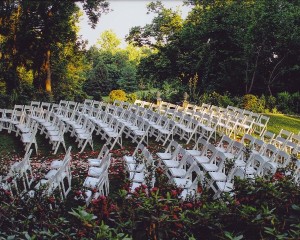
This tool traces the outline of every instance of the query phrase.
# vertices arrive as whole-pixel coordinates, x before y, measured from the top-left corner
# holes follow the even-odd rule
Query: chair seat
[[[126,163],[130,164],[131,163],[135,163],[136,162],[134,157],[132,156],[124,156],[123,158]]]
[[[180,162],[175,160],[162,160],[162,161],[167,168],[177,168],[179,166]]]
[[[88,175],[94,177],[98,177],[103,173],[104,169],[101,167],[90,167],[88,171]]]
[[[171,159],[172,156],[171,153],[163,153],[157,152],[159,153],[156,153],[159,158],[163,160]]]
[[[140,187],[142,184],[141,182],[133,182],[130,188],[130,191],[133,192],[134,192],[136,188]]]
[[[202,130],[203,129],[208,132],[210,132],[214,131],[214,129],[210,127],[206,126],[202,126]]]
[[[58,169],[59,168],[63,165],[63,161],[61,160],[53,160],[51,163],[50,168],[53,169]]]
[[[91,166],[95,167],[99,167],[101,163],[101,160],[99,159],[88,159],[88,165]]]
[[[78,134],[78,138],[83,139],[89,139],[90,138],[90,134],[85,133],[83,134]]]
[[[58,136],[60,132],[61,131],[55,130],[50,130],[52,131],[48,131],[47,134],[50,136],[48,137],[53,136]]]
[[[226,181],[227,179],[227,175],[223,174],[225,173],[219,172],[209,172],[210,177],[215,181]]]
[[[128,171],[132,172],[133,171],[138,172],[142,172],[144,170],[145,166],[144,164],[138,164],[130,163],[132,164],[128,164],[127,167]]]
[[[170,171],[172,176],[174,177],[178,177],[181,178],[179,177],[184,177],[186,173],[186,170],[181,168],[170,168],[169,171]]]
[[[59,141],[63,141],[63,137],[58,135],[50,135],[49,137],[50,141],[57,142]]]
[[[74,131],[78,134],[76,135],[80,134],[84,134],[86,131],[86,129],[82,128],[80,129],[74,129]]]
[[[135,130],[134,132],[133,130],[134,135],[139,136],[143,136],[145,133],[145,131],[139,130]]]
[[[109,127],[104,127],[102,130],[107,133],[108,132],[112,132],[115,130],[113,128]]]
[[[49,171],[48,172],[45,176],[46,179],[50,179],[54,177],[54,176],[57,172],[59,170],[53,169],[52,169]]]
[[[56,126],[50,125],[52,126],[48,126],[44,127],[46,128],[48,132],[53,131],[57,131],[58,129],[58,127]]]
[[[158,129],[159,132],[163,134],[167,134],[172,133],[171,131],[164,129]]]
[[[195,159],[198,164],[205,163],[209,163],[210,159],[206,156],[194,156]]]
[[[91,189],[96,188],[98,183],[99,183],[99,178],[91,177],[87,177],[84,182],[83,185],[84,187],[91,188]]]
[[[214,172],[218,170],[218,166],[214,164],[213,164],[206,163],[202,164],[202,166],[206,172]]]
[[[119,134],[116,132],[107,132],[108,137],[110,137],[114,138],[118,136]]]
[[[223,182],[217,181],[216,184],[219,190],[220,190],[224,192],[229,192],[233,190],[234,188],[234,187],[233,183],[229,182]]]
[[[30,132],[31,129],[29,127],[25,127],[27,126],[23,124],[20,124],[16,125],[16,128],[20,130],[22,133],[26,133]]]
[[[23,133],[21,136],[21,141],[24,143],[30,143],[31,139],[32,133]]]
[[[188,196],[193,197],[196,195],[196,191],[193,189],[185,189],[181,192],[180,197],[180,199],[181,197],[184,201]]]
[[[201,151],[197,150],[187,150],[188,153],[193,156],[199,156],[203,153]]]
[[[129,178],[134,182],[138,182],[140,183],[144,182],[144,173],[142,172],[130,172]]]
[[[178,178],[173,178],[173,180],[175,184],[177,187],[186,188],[190,188],[192,184],[192,181],[190,179]]]

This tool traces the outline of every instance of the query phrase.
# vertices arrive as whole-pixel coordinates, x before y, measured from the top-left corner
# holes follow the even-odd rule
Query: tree
[[[173,11],[170,9],[165,8],[161,2],[157,1],[158,2],[151,2],[147,7],[148,13],[152,12],[158,15],[153,19],[151,24],[147,24],[143,27],[138,26],[134,27],[130,30],[129,34],[126,38],[126,41],[133,44],[137,46],[146,46],[144,45],[150,46],[154,48],[158,48],[159,47],[167,44],[177,32],[181,30],[183,21],[178,10],[177,11]]]
[[[112,30],[107,30],[103,32],[97,42],[97,43],[100,47],[100,50],[105,51],[107,51],[113,53],[117,51],[118,50],[121,43],[121,41],[117,36]]]
[[[72,44],[74,48],[79,48],[80,43],[77,43],[76,29],[75,25],[78,20],[76,16],[80,8],[76,5],[76,1],[63,1],[53,0],[47,1],[5,0],[0,3],[0,19],[1,23],[0,30],[0,35],[3,46],[1,49],[0,59],[2,63],[3,76],[2,80],[6,82],[6,89],[8,94],[17,90],[20,80],[17,69],[21,65],[33,71],[33,81],[35,88],[52,94],[52,84],[53,78],[52,68],[55,64],[54,56],[59,56],[59,51],[62,51]],[[92,26],[95,26],[103,12],[107,11],[108,7],[108,3],[103,0],[99,0],[93,1],[85,0],[81,2],[90,20]]]

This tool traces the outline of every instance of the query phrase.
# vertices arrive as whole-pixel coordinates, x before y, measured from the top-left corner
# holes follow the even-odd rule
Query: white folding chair
[[[81,148],[80,152],[81,154],[84,150],[87,144],[89,144],[93,150],[93,142],[92,135],[95,128],[94,124],[90,121],[89,122],[85,132],[83,133],[79,133],[76,135],[76,139],[75,142],[78,142],[78,148]]]
[[[284,150],[284,147],[287,141],[289,140],[293,133],[289,131],[282,129],[281,129],[278,135],[273,139],[272,144],[276,146],[278,148],[282,150],[283,148]]]
[[[197,141],[196,141],[194,146],[193,149],[189,149],[185,150],[188,151],[186,152],[193,156],[200,156],[206,149],[209,143],[204,139],[200,137],[199,137]]]
[[[116,143],[117,144],[121,147],[122,147],[122,135],[124,128],[124,124],[120,122],[116,121],[115,124],[108,128],[103,128],[103,133],[101,137],[101,139],[105,139],[107,144],[110,145],[110,149],[111,151],[114,147]]]
[[[53,154],[56,154],[59,148],[60,144],[62,144],[64,148],[65,152],[66,151],[66,147],[64,139],[64,134],[66,130],[66,128],[64,122],[60,121],[58,129],[58,131],[49,132],[48,131],[49,139],[50,144],[52,144],[52,150],[54,151]],[[57,134],[55,133],[57,132]]]
[[[95,167],[99,167],[102,161],[102,159],[104,159],[109,153],[109,149],[107,145],[108,144],[104,144],[101,149],[97,157],[98,158],[88,158],[88,165],[91,166]]]
[[[24,133],[21,135],[21,140],[23,143],[25,147],[25,152],[28,152],[31,147],[32,144],[36,145],[35,146],[36,154],[38,154],[38,148],[36,138],[37,129],[38,125],[36,124],[34,124],[33,129],[30,131],[32,132]]]
[[[266,116],[262,115],[260,115],[259,119],[253,123],[253,132],[258,135],[261,136],[266,129],[270,118]],[[253,115],[252,116],[253,118]]]

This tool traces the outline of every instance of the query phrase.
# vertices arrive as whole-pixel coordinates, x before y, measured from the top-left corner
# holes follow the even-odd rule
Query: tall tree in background
[[[42,1],[14,0],[5,0],[0,2],[0,39],[1,43],[0,56],[2,74],[1,75],[2,79],[6,84],[6,90],[8,94],[17,89],[20,81],[18,74],[18,67],[23,67],[33,72],[33,83],[35,88],[45,91],[52,94],[52,68],[55,64],[55,60],[51,57],[59,55],[58,51],[63,51],[64,46],[70,46],[70,44],[78,48],[75,23],[79,20],[75,17],[80,8],[76,5],[76,1],[60,1],[56,0]],[[103,12],[107,11],[108,7],[108,3],[103,0],[92,1],[87,0],[80,1],[90,20],[91,25],[95,26]]]
[[[112,30],[107,30],[102,33],[96,45],[91,48],[88,52],[88,59],[92,65],[91,69],[87,73],[87,80],[84,84],[84,91],[88,94],[98,99],[104,95],[108,95],[111,90],[118,89],[122,89],[128,92],[132,92],[138,88],[137,75],[136,77],[137,68],[141,58],[152,52],[146,47],[136,47],[130,44],[123,49],[120,47],[121,41]]]
[[[164,38],[160,38],[160,28],[152,28],[152,35],[146,34],[149,27],[139,27],[132,30],[129,35],[128,40],[140,44],[149,44],[151,36],[158,36],[158,45],[152,44],[157,49],[156,53],[142,60],[138,70],[139,76],[145,80],[163,82],[179,79],[180,86],[190,86],[189,82],[197,75],[199,79],[196,84],[196,88],[199,93],[216,91],[220,93],[230,92],[235,95],[242,95],[247,93],[271,95],[280,91],[300,91],[300,86],[297,82],[300,76],[299,64],[300,48],[300,6],[299,1],[279,0],[257,0],[233,1],[223,0],[219,1],[211,0],[188,0],[194,6],[187,18],[175,34],[172,32]],[[151,26],[157,26],[158,21],[154,18]],[[168,41],[159,41],[159,39],[167,39]],[[159,13],[160,17],[165,15]],[[161,13],[163,8],[159,8]]]

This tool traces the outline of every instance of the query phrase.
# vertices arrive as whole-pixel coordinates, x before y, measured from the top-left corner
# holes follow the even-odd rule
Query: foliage
[[[277,98],[277,106],[278,110],[279,110],[286,113],[299,113],[300,109],[300,105],[299,107],[300,101],[300,92],[291,93],[287,92],[279,92]]]
[[[12,196],[11,192],[0,188],[0,211],[2,215],[0,222],[0,238],[7,238],[68,239],[177,239],[241,239],[241,235],[245,239],[272,239],[276,237],[286,239],[298,239],[300,235],[299,221],[300,201],[300,193],[299,186],[294,183],[291,178],[290,169],[278,171],[272,178],[259,178],[248,180],[235,179],[235,186],[234,194],[225,194],[219,199],[212,199],[213,192],[207,190],[200,185],[197,191],[199,195],[195,197],[189,197],[184,201],[180,200],[181,189],[170,184],[164,170],[158,167],[149,169],[150,175],[155,173],[156,181],[154,186],[142,185],[133,191],[129,189],[130,181],[127,176],[122,155],[132,154],[134,146],[129,145],[124,148],[112,150],[112,162],[109,170],[110,186],[110,195],[93,199],[89,207],[85,207],[84,194],[81,183],[86,176],[87,158],[96,157],[98,153],[93,151],[80,154],[72,152],[72,190],[65,201],[61,201],[57,192],[47,198],[39,191],[35,189],[35,195],[29,198],[25,192],[18,196]],[[52,156],[48,155],[31,158],[34,174],[37,178],[44,175],[50,162],[63,156]],[[12,162],[21,160],[11,152],[5,157],[2,153],[1,164],[1,175],[8,170],[3,168]],[[148,148],[154,156],[157,151],[161,151],[162,146],[150,143]],[[232,162],[227,162],[228,169],[232,166]]]
[[[278,114],[266,113],[263,115],[266,115],[271,118],[270,119],[268,123],[268,128],[267,126],[268,131],[270,131],[276,134],[278,134],[282,128],[283,129],[284,129],[295,133],[296,135],[299,131],[300,127],[300,118],[298,117],[287,116],[282,114]]]
[[[126,95],[127,101],[130,103],[134,103],[135,101],[136,99],[137,101],[137,95],[134,93],[130,93]]]
[[[76,1],[35,1],[14,0],[0,2],[0,19],[1,23],[0,32],[0,37],[1,45],[0,49],[1,69],[2,70],[0,78],[1,83],[5,83],[5,90],[7,94],[11,96],[11,103],[27,101],[34,98],[38,98],[40,94],[34,95],[35,92],[43,93],[45,90],[50,98],[59,99],[64,98],[72,100],[82,98],[82,71],[85,67],[82,61],[84,43],[79,41],[76,34],[78,30],[76,24],[79,20],[80,13]],[[108,3],[103,0],[97,0],[95,1],[80,1],[93,26],[97,23],[101,14],[107,11],[108,7]],[[33,91],[24,93],[24,87],[25,85],[30,87]]]
[[[112,90],[109,95],[110,102],[114,102],[116,100],[122,101],[126,101],[127,100],[126,93],[122,90]]]
[[[186,90],[191,97],[192,102],[196,99],[193,95],[198,94],[217,92],[221,94],[228,93],[240,96],[245,94],[262,95],[275,95],[281,91],[295,92],[299,91],[299,85],[296,81],[299,77],[299,48],[300,30],[298,21],[300,12],[300,6],[298,1],[278,0],[271,0],[252,1],[191,1],[194,7],[181,27],[170,33],[166,32],[167,36],[165,44],[160,44],[157,40],[157,51],[142,60],[138,70],[138,75],[146,86],[147,81],[159,84],[165,81],[170,82],[174,79],[181,78],[183,86],[194,86]],[[130,32],[128,40],[140,45],[149,45],[147,32],[149,25],[142,27],[136,27]],[[173,25],[168,22],[168,15],[164,15],[164,7],[155,8],[159,15],[159,22],[155,16],[150,26],[159,26],[155,28],[150,28],[149,32],[156,37],[162,36],[159,23],[166,22],[168,27]],[[196,75],[200,77],[196,85],[191,83]],[[256,107],[261,111],[264,106],[263,100]]]

